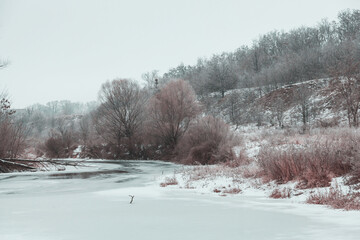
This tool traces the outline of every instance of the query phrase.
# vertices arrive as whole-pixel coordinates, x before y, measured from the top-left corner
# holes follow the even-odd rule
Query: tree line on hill
[[[165,82],[170,79],[183,79],[189,81],[198,95],[202,95],[214,92],[218,92],[224,98],[225,92],[232,89],[257,87],[261,94],[271,91],[285,85],[306,81],[312,79],[325,78],[331,76],[334,68],[343,61],[349,52],[356,52],[355,60],[359,62],[360,36],[360,10],[349,10],[340,11],[336,21],[323,20],[314,27],[300,27],[287,32],[275,30],[261,36],[250,46],[243,46],[232,52],[224,52],[220,54],[216,54],[209,58],[199,58],[195,65],[187,65],[181,64],[177,66],[160,76],[157,71],[149,72],[143,75],[145,80],[152,83],[154,78],[158,78]]]

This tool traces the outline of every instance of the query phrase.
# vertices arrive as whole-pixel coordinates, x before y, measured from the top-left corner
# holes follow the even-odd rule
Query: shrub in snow
[[[228,188],[224,190],[223,189],[223,193],[228,194],[236,194],[241,193],[242,190],[240,188],[236,187],[231,187],[233,188]]]
[[[185,134],[183,138],[181,138],[177,146],[176,151],[178,155],[177,160],[185,164],[211,164],[229,161],[235,158],[232,149],[236,142],[234,136],[226,123],[220,119],[209,116],[199,118],[191,124],[188,130]]]
[[[62,140],[61,136],[57,134],[53,134],[45,141],[44,146],[45,153],[47,157],[54,158],[65,157],[64,154],[64,149],[65,147]]]
[[[276,189],[275,188],[271,194],[270,193],[270,198],[276,198],[274,199],[283,198],[290,198],[292,193],[292,190],[289,188],[284,188],[281,190],[277,188]]]
[[[352,172],[351,170],[350,175],[347,179],[346,184],[351,185],[355,185],[354,188],[356,189],[360,189],[360,161],[356,161],[358,162],[353,163]]]
[[[350,192],[344,193],[344,191],[337,185],[333,186],[335,187],[330,187],[330,189],[329,190],[321,191],[317,191],[317,192],[310,195],[307,200],[307,203],[314,204],[328,205],[332,207],[337,209],[354,210],[360,210],[360,192]]]
[[[173,177],[166,177],[164,180],[164,182],[161,182],[160,185],[161,187],[165,187],[169,185],[177,185],[178,183],[178,182],[175,176]]]
[[[62,134],[62,135],[54,131],[53,131],[45,142],[43,148],[46,156],[51,158],[70,157],[71,157],[73,150],[75,150],[76,146],[74,144],[74,139],[72,133],[67,131]]]
[[[300,180],[299,187],[305,188],[329,186],[332,177],[342,176],[352,171],[352,162],[360,160],[360,157],[356,150],[357,146],[356,142],[353,142],[351,138],[343,138],[341,139],[329,139],[323,142],[312,142],[299,147],[291,146],[286,146],[282,148],[271,146],[266,146],[261,149],[258,158],[258,162],[263,172],[265,178],[269,180],[275,180],[279,183],[285,183],[292,180]]]

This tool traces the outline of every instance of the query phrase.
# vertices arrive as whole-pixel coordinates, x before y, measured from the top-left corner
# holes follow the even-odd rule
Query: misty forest
[[[11,92],[0,91],[0,216],[0,239],[117,239],[113,229],[121,227],[125,237],[133,235],[137,239],[180,239],[191,236],[190,239],[231,239],[241,235],[245,239],[357,239],[360,233],[360,113],[360,9],[339,11],[336,21],[322,20],[313,26],[303,26],[287,31],[274,30],[257,37],[251,45],[240,46],[236,50],[199,58],[194,65],[178,64],[162,74],[157,70],[143,73],[141,82],[121,77],[104,82],[98,92],[97,101],[85,103],[63,100],[31,105],[23,109],[12,108]],[[11,67],[11,63],[4,60],[0,63],[1,72]],[[268,222],[269,227],[257,230],[258,221]],[[242,221],[239,216],[253,216]],[[242,231],[240,225],[245,226],[250,231]],[[75,228],[72,221],[81,222]],[[72,210],[77,217],[71,220]],[[136,231],[137,226],[145,232]]]

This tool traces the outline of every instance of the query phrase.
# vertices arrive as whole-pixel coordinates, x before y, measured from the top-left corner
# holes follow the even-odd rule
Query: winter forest
[[[77,171],[91,172],[86,162],[95,165],[97,174],[104,174],[105,170],[96,168],[95,160],[119,165],[124,160],[130,164],[144,163],[140,168],[145,172],[152,168],[148,161],[158,165],[159,176],[152,189],[132,187],[127,193],[123,188],[117,192],[100,192],[94,202],[98,203],[100,196],[117,197],[124,193],[127,202],[129,193],[134,195],[131,200],[133,207],[141,207],[139,212],[152,206],[136,204],[142,194],[152,199],[151,189],[176,196],[184,191],[193,191],[208,194],[212,201],[230,201],[236,205],[236,198],[260,196],[270,199],[276,208],[293,204],[305,203],[301,208],[323,206],[320,210],[310,209],[317,214],[336,216],[348,224],[328,231],[328,236],[318,230],[302,236],[303,230],[294,230],[297,239],[313,239],[314,235],[322,239],[356,239],[359,233],[360,187],[360,136],[359,123],[360,93],[360,9],[347,9],[339,12],[335,21],[323,20],[313,26],[298,27],[289,31],[277,30],[262,34],[250,45],[239,46],[236,50],[199,58],[194,65],[178,64],[162,74],[157,70],[143,73],[141,82],[121,77],[104,82],[98,92],[97,101],[85,103],[73,102],[68,100],[52,101],[45,104],[34,104],[22,109],[12,108],[11,92],[0,91],[0,194],[14,190],[4,185],[11,174],[40,173],[51,172],[50,179],[65,175],[73,179],[83,179]],[[48,235],[31,235],[31,231],[23,238],[18,238],[10,233],[3,239],[45,239],[59,239],[50,237],[52,229]],[[81,230],[77,229],[75,234],[69,230],[69,239],[86,239]],[[4,59],[0,64],[0,71],[4,71],[12,65]],[[267,239],[260,235],[247,235],[247,239]],[[0,229],[6,228],[5,220],[0,217]],[[124,165],[126,172],[137,175],[129,167]],[[63,227],[69,229],[68,225],[63,225],[67,218],[61,215]],[[270,239],[278,239],[279,235],[270,233]],[[61,204],[60,200],[51,195],[56,204]],[[111,169],[111,174],[120,173],[118,169]],[[229,229],[227,237],[235,237]],[[199,195],[200,199],[207,199],[206,195]],[[290,235],[287,231],[284,236],[288,240]],[[140,222],[144,228],[148,222]],[[127,225],[124,218],[121,223]],[[203,229],[199,226],[200,235]]]

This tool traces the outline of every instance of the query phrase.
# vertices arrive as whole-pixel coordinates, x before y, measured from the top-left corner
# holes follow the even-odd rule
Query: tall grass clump
[[[355,210],[360,210],[360,192],[345,192],[337,185],[335,185],[328,190],[320,192],[319,191],[310,195],[307,199],[306,202],[310,204],[315,204],[326,205],[331,206],[331,207],[336,209]]]
[[[267,180],[274,180],[280,183],[285,183],[289,181],[296,180],[300,182],[298,187],[307,188],[329,186],[332,178],[342,176],[349,174],[360,173],[359,167],[360,159],[360,137],[356,134],[340,134],[334,135],[334,133],[312,138],[303,144],[286,144],[275,146],[270,144],[262,147],[258,157],[258,163],[262,171],[263,177]],[[360,180],[360,177],[356,179],[351,179],[355,182]]]

